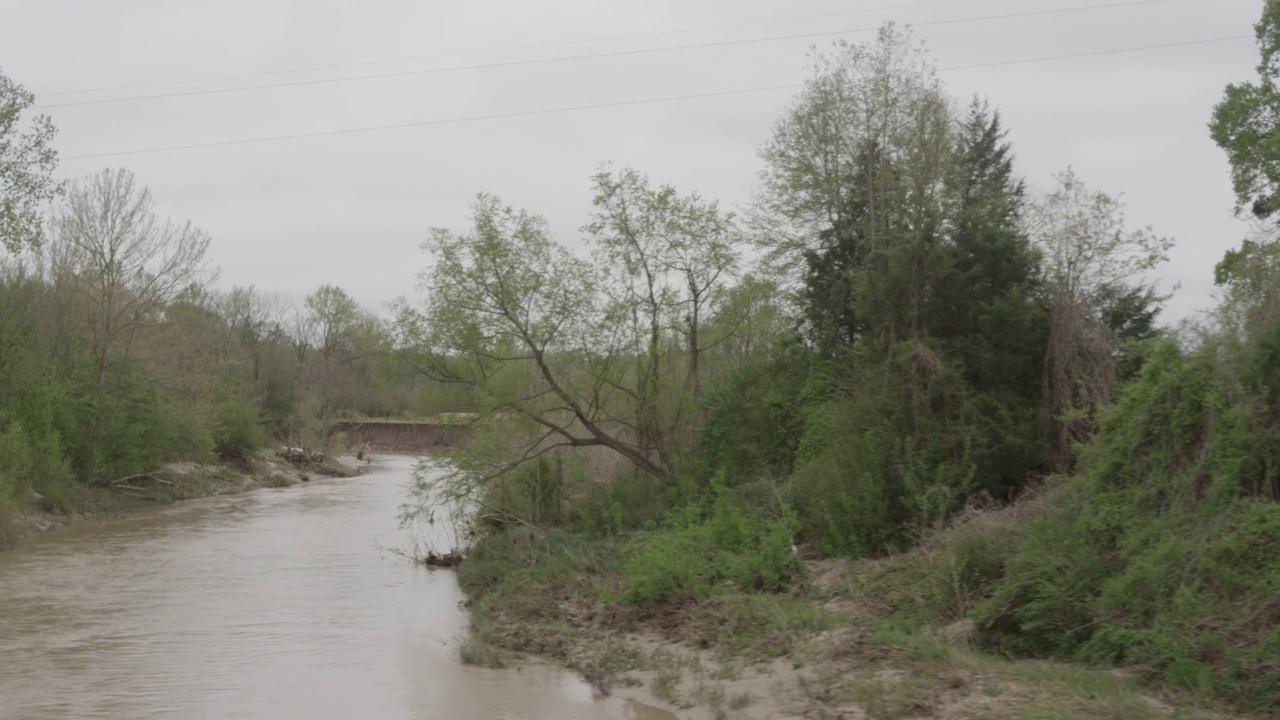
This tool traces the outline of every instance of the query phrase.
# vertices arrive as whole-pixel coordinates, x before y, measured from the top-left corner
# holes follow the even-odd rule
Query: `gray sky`
[[[158,0],[0,0],[0,69],[37,95],[37,106],[292,82],[286,87],[44,108],[59,128],[60,176],[79,177],[109,166],[130,168],[153,192],[160,214],[191,222],[213,234],[212,261],[221,268],[220,286],[247,285],[301,297],[325,282],[340,285],[371,310],[414,290],[415,274],[429,262],[418,247],[432,225],[464,230],[470,199],[483,190],[548,217],[559,240],[576,243],[590,203],[589,177],[605,160],[635,167],[661,182],[739,207],[755,187],[759,147],[796,90],[786,89],[332,135],[102,157],[78,156],[490,116],[798,84],[806,77],[807,50],[840,38],[864,42],[886,19],[916,26],[956,97],[984,94],[1004,115],[1021,174],[1036,188],[1049,188],[1054,173],[1071,165],[1091,187],[1124,196],[1130,221],[1177,239],[1171,262],[1159,272],[1166,289],[1180,283],[1165,319],[1179,319],[1211,304],[1212,267],[1249,229],[1233,217],[1227,162],[1208,137],[1206,122],[1226,83],[1254,79],[1257,56],[1252,34],[1263,0],[896,0],[735,0],[615,2],[486,0],[469,2],[229,0],[214,2]],[[1243,39],[1025,63],[1013,61],[1234,37]],[[301,85],[316,80],[401,73],[400,77]],[[350,67],[213,80],[207,78],[358,64]],[[173,81],[198,81],[74,94],[69,92]],[[703,47],[654,52],[615,53],[692,45]],[[586,55],[587,59],[530,62]]]

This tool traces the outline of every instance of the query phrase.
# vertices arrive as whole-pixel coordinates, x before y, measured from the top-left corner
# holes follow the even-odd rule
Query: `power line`
[[[457,124],[509,118],[567,113],[579,111],[748,94],[801,88],[800,83],[772,86],[585,105],[412,122],[369,127],[293,134],[102,153],[67,156],[62,160],[80,160],[248,144],[253,144],[318,137],[365,133],[440,125]],[[938,69],[943,72],[1080,58],[1172,48],[1248,39],[1253,39],[1251,35],[1233,36],[1051,56],[959,66]]]
[[[204,82],[243,79],[309,72],[344,69],[427,60],[434,60],[485,54],[549,48],[603,42],[638,39],[764,25],[822,19],[890,10],[907,10],[968,2],[975,0],[936,0],[912,5],[896,5],[837,12],[667,30],[650,32],[531,44],[378,60],[218,76],[53,92],[37,93],[40,97],[47,97],[160,87]]]
[[[120,103],[157,99],[220,94],[291,87],[323,85],[379,79],[528,65],[651,54],[673,51],[742,45],[783,40],[803,39],[877,31],[879,27],[870,27],[749,39],[719,41],[662,48],[653,48],[479,64],[446,68],[435,68],[342,78],[297,81],[232,88],[197,90],[119,98],[114,98],[35,105],[34,109],[47,109],[63,107]],[[935,26],[1078,12],[1163,3],[1170,0],[1128,0],[1097,5],[922,22],[912,24],[913,27]]]

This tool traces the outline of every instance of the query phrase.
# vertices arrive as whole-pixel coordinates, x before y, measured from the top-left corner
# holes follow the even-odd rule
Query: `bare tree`
[[[64,200],[54,212],[48,258],[54,281],[72,292],[77,299],[84,328],[97,364],[97,385],[102,386],[110,357],[127,353],[141,330],[162,320],[165,307],[192,286],[202,286],[213,278],[204,258],[211,238],[188,222],[181,224],[157,218],[149,190],[136,185],[132,172],[124,169],[108,169],[71,184]]]
[[[217,294],[214,300],[215,309],[228,325],[252,360],[252,378],[257,383],[261,374],[265,347],[277,345],[284,341],[286,334],[283,319],[289,308],[288,299],[278,294],[262,293],[253,286],[245,287],[237,286],[226,292]]]

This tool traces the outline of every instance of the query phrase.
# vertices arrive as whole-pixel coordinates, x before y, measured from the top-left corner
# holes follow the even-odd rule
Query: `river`
[[[413,459],[386,456],[365,475],[174,504],[101,523],[80,524],[31,539],[0,557],[0,717],[27,720],[50,718],[302,718],[576,720],[673,718],[666,712],[614,699],[594,700],[590,687],[570,673],[538,663],[498,670],[464,666],[457,650],[468,621],[453,572],[419,567],[386,550],[412,541],[395,519],[412,477]]]

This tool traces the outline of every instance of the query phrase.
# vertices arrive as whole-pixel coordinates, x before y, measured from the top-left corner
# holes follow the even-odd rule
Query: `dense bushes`
[[[976,612],[984,645],[1003,652],[1137,666],[1170,683],[1228,698],[1243,708],[1275,710],[1280,686],[1280,604],[1280,510],[1272,481],[1277,471],[1275,398],[1250,370],[1266,346],[1237,355],[1216,344],[1187,357],[1169,342],[1152,351],[1145,369],[1103,421],[1100,440],[1086,452],[1083,473],[1063,481],[1052,507],[1020,528],[1013,550]]]
[[[631,538],[622,555],[622,566],[627,579],[626,599],[636,603],[660,605],[705,598],[727,586],[741,590],[778,592],[787,589],[803,572],[803,566],[793,552],[796,524],[794,515],[784,509],[781,518],[768,518],[756,509],[744,509],[734,496],[721,485],[716,485],[709,512],[697,503],[671,513],[663,529],[643,532]]]

